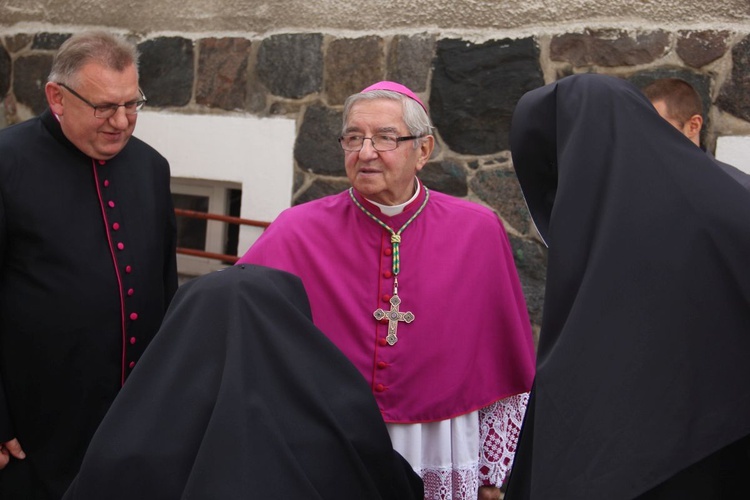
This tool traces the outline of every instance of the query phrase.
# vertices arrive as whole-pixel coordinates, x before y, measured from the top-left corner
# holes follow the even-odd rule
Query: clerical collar
[[[392,206],[388,205],[384,205],[365,198],[368,202],[376,206],[380,209],[381,213],[389,217],[397,215],[403,212],[406,207],[416,199],[419,195],[421,187],[419,182],[415,180],[416,188],[415,193],[410,199],[403,203],[398,205]]]

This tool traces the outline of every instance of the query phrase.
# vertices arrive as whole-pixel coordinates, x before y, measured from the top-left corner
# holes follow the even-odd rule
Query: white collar
[[[376,206],[380,209],[381,213],[387,216],[391,217],[399,214],[403,212],[406,206],[413,202],[418,196],[420,192],[420,183],[415,180],[416,186],[415,194],[411,198],[405,202],[401,204],[397,205],[384,205],[365,198],[369,202]]]

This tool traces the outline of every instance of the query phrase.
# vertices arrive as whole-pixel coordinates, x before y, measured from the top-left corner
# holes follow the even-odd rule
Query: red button
[[[132,312],[134,313],[131,313],[129,317],[130,317],[131,320],[137,320],[138,318],[138,314],[136,312]]]
[[[125,268],[126,273],[131,273],[132,271],[132,267],[129,265],[128,264]]]
[[[101,166],[102,165],[106,164],[106,161],[104,160],[98,160],[98,162]]]
[[[392,255],[392,248],[389,247],[384,250],[384,255],[388,256]]]
[[[377,364],[377,366],[379,369],[383,369],[387,367],[388,365],[387,363],[383,361],[379,361]]]
[[[386,346],[387,344],[387,342],[385,338],[382,338],[378,339],[378,344],[381,346]]]
[[[115,231],[119,230],[120,226],[119,223],[116,222],[112,224],[114,225],[112,226]]]
[[[383,392],[387,389],[386,388],[383,384],[377,384],[374,389],[375,389],[376,392]]]
[[[391,271],[387,271],[383,273],[383,277],[386,278],[390,278],[392,277],[392,273]]]
[[[108,180],[104,180],[104,183],[103,183],[105,187],[108,187],[109,186],[109,182]]]
[[[123,250],[124,248],[124,243],[120,242],[117,244],[117,248],[120,250]]]
[[[390,301],[391,295],[387,294],[384,294],[382,297],[382,301],[388,303]]]
[[[110,201],[109,200],[108,205],[110,208],[114,208],[115,206],[115,205],[114,201]]]
[[[389,321],[389,319],[387,318],[383,318],[378,321],[382,324],[387,324]]]
[[[136,343],[136,339],[135,337],[131,337],[129,340],[131,345]]]
[[[127,290],[127,294],[128,296],[132,296],[134,294],[134,290],[135,289],[131,288]]]
[[[132,360],[129,364],[129,366],[131,369],[135,366],[135,362],[133,361]]]

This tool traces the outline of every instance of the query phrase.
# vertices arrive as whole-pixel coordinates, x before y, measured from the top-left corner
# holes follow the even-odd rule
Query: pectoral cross
[[[416,318],[412,312],[400,312],[399,308],[401,301],[397,293],[397,280],[394,284],[394,293],[390,299],[391,307],[389,311],[386,311],[381,308],[379,308],[373,312],[375,319],[379,321],[387,317],[389,324],[386,339],[387,343],[392,346],[398,341],[397,332],[398,322],[402,322],[411,323]]]

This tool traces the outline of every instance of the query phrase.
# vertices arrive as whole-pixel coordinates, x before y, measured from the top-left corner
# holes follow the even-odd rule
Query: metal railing
[[[260,221],[224,215],[175,208],[175,215],[185,217],[198,219],[219,221],[230,224],[243,225],[265,228],[269,226],[269,222]],[[188,255],[218,260],[234,264],[239,258],[239,256],[211,252],[181,247],[176,248],[178,254]]]

